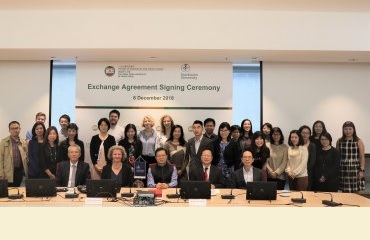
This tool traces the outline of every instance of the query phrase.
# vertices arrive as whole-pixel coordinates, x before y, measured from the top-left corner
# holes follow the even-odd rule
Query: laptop
[[[184,181],[181,183],[180,196],[183,199],[211,199],[211,182],[207,181]]]
[[[248,182],[247,184],[247,188],[246,199],[249,200],[276,200],[277,196],[277,182],[262,182],[264,181],[258,182]]]
[[[87,180],[86,181],[86,193],[87,197],[100,197],[98,198],[105,197],[109,197],[116,198],[117,192],[121,188],[117,189],[116,181],[112,179],[107,179],[95,180],[89,179]]]
[[[0,179],[0,198],[7,198],[8,196],[8,181],[5,179]]]
[[[57,187],[56,180],[50,179],[26,179],[25,182],[26,193],[26,197],[55,197],[57,194],[56,185]]]

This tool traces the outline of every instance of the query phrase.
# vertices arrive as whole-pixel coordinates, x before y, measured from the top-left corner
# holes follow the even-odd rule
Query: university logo
[[[184,72],[189,72],[190,70],[190,64],[184,64],[181,66],[181,70]]]
[[[107,66],[104,71],[106,75],[106,76],[110,77],[114,75],[115,73],[115,68],[112,66]]]

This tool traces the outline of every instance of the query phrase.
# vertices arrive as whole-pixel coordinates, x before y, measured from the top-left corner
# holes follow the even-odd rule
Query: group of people
[[[44,124],[46,117],[44,113],[38,113],[31,131],[27,131],[26,140],[20,138],[20,125],[16,120],[9,123],[10,136],[3,139],[0,144],[0,179],[8,179],[9,186],[20,187],[23,177],[56,179],[58,185],[72,187],[85,184],[86,179],[90,179],[93,173],[97,178],[114,179],[119,187],[133,186],[135,161],[140,156],[146,163],[146,179],[143,184],[148,187],[164,188],[181,186],[181,182],[189,180],[210,181],[212,188],[245,188],[249,181],[276,181],[279,189],[283,189],[288,181],[290,189],[300,191],[357,192],[365,190],[364,172],[365,168],[364,145],[362,141],[357,135],[355,125],[350,121],[343,123],[342,136],[336,143],[336,147],[332,146],[332,137],[326,130],[324,122],[316,121],[311,128],[306,125],[290,132],[286,145],[282,130],[267,123],[263,124],[261,131],[252,132],[252,122],[248,119],[244,119],[240,126],[222,122],[219,126],[217,134],[214,133],[216,124],[214,119],[208,118],[203,121],[195,120],[192,125],[193,137],[185,141],[183,126],[174,123],[171,115],[165,115],[160,119],[161,131],[157,132],[154,127],[155,121],[150,115],[145,116],[142,121],[142,130],[138,132],[134,124],[127,124],[124,128],[118,125],[121,113],[117,110],[112,110],[109,114],[109,118],[101,118],[98,122],[98,134],[92,136],[90,143],[90,154],[92,168],[85,162],[84,143],[78,138],[78,126],[70,121],[69,115],[62,115],[59,120],[61,127],[60,133],[53,125],[46,129]]]

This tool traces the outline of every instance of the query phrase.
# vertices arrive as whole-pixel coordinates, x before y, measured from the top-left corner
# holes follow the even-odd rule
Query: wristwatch
[[[365,172],[365,169],[359,168],[359,171],[364,172]]]

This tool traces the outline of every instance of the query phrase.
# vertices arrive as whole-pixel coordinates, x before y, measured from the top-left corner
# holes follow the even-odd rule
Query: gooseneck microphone
[[[74,186],[73,188],[73,193],[68,193],[68,191],[65,195],[65,198],[78,198],[79,196],[78,192],[77,194]]]
[[[233,188],[231,188],[230,194],[222,195],[221,196],[222,199],[235,199],[235,197],[232,192],[233,190]]]
[[[23,198],[23,194],[20,194],[19,192],[19,188],[9,188],[12,189],[17,189],[17,194],[11,194],[7,197],[10,199],[14,199],[12,200],[17,199],[22,199]]]
[[[130,184],[129,193],[121,193],[121,197],[123,197],[130,198],[134,196],[134,192],[133,194],[132,191],[131,187],[132,187]]]
[[[303,198],[303,192],[302,191],[298,191],[301,193],[301,198],[291,198],[291,201],[294,203],[306,203],[306,200],[307,199]]]
[[[328,200],[322,200],[322,204],[326,205],[327,206],[334,207],[342,205],[343,204],[339,203],[333,201],[333,197],[331,193],[326,192],[322,192],[325,194],[329,194],[331,196],[331,200],[330,201]]]
[[[168,194],[165,196],[169,199],[178,198],[180,198],[180,194],[178,194],[178,190],[177,189],[178,189],[176,186],[175,190],[176,189],[176,193],[174,194]]]

